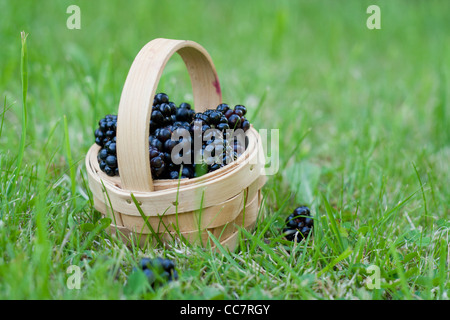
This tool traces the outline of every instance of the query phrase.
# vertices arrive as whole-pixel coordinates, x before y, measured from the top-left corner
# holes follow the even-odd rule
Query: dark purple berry
[[[150,142],[150,146],[151,146],[159,150],[160,151],[164,150],[163,149],[163,144],[159,139],[155,138]]]
[[[161,157],[157,156],[157,157],[152,158],[150,162],[152,167],[156,168],[160,168],[164,163],[163,159]]]
[[[115,142],[111,142],[108,147],[107,152],[108,154],[112,155],[116,155],[116,144]]]
[[[156,103],[157,104],[167,103],[169,102],[169,98],[167,94],[163,93],[158,93],[158,95],[157,93],[155,97]]]
[[[232,114],[228,119],[228,125],[229,125],[231,129],[235,129],[240,128],[241,120],[240,116],[236,115],[237,114]]]
[[[179,108],[188,109],[190,110],[191,109],[191,105],[188,103],[184,102],[180,104]]]
[[[248,120],[244,120],[242,123],[242,128],[244,131],[245,133],[249,128],[250,130],[250,122]]]
[[[114,169],[113,169],[107,165],[104,168],[104,172],[109,176],[114,176],[115,174],[115,173]]]
[[[163,116],[170,117],[172,115],[171,111],[171,107],[166,103],[162,103],[159,108],[159,109],[163,115]]]
[[[304,206],[299,206],[301,207],[297,207],[293,212],[294,215],[297,216],[310,216],[310,211],[308,207]]]
[[[219,104],[216,108],[216,110],[222,113],[223,114],[229,110],[230,109],[228,105],[229,104],[221,103],[223,104]]]
[[[172,134],[171,130],[170,130],[166,128],[162,128],[157,132],[159,133],[155,134],[156,138],[163,143],[170,139]]]
[[[295,241],[299,242],[305,238],[310,234],[313,227],[313,220],[310,215],[310,211],[308,207],[304,206],[296,208],[286,219],[285,224],[285,228],[282,230],[287,240],[292,241],[297,240]]]
[[[192,120],[191,115],[191,113],[189,109],[185,108],[178,108],[176,112],[176,120],[179,121],[188,121],[190,122]]]
[[[212,112],[211,112],[209,116],[210,122],[210,124],[216,125],[219,124],[221,117],[222,114],[219,112],[214,111]]]
[[[99,129],[96,129],[94,134],[96,138],[99,137],[97,138],[103,139],[105,135],[104,132]]]
[[[243,117],[244,115],[243,111],[239,109],[235,110],[234,109],[234,114],[240,116],[238,117]]]
[[[99,152],[99,156],[101,160],[106,160],[106,159],[108,155],[108,150],[106,149],[101,149]]]
[[[169,179],[178,179],[179,176],[179,172],[175,171],[170,171],[169,175]]]
[[[236,105],[234,108],[235,114],[237,110],[238,111],[242,112],[242,115],[245,115],[247,112],[247,110],[245,106],[241,105]]]
[[[105,161],[107,165],[108,166],[112,168],[118,167],[117,166],[117,160],[116,156],[110,155],[106,158],[106,160]]]
[[[192,178],[194,176],[194,172],[192,168],[188,166],[183,166],[181,174],[184,176],[189,177],[187,178]]]
[[[156,125],[160,125],[163,121],[164,117],[162,113],[158,110],[153,110],[151,115],[151,119]]]
[[[171,109],[171,114],[174,115],[176,114],[177,108],[175,103],[173,102],[169,102],[169,105]]]
[[[166,140],[164,144],[164,150],[169,153],[173,151],[172,150],[178,143],[179,142],[170,139],[168,140]]]
[[[219,123],[216,127],[218,130],[223,131],[230,129],[229,125],[227,124],[229,123]]]
[[[227,119],[229,119],[230,116],[234,114],[234,111],[230,109],[228,110],[224,113],[224,114]]]
[[[106,137],[107,137],[111,139],[115,136],[116,132],[115,134],[115,131],[111,130],[107,130],[106,133]]]

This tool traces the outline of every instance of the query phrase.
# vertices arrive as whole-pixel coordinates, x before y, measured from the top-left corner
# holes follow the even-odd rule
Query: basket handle
[[[119,103],[117,127],[117,156],[120,175],[123,188],[131,191],[146,192],[153,191],[153,184],[149,160],[149,124],[153,102],[157,87],[165,66],[168,61],[175,52],[179,54],[185,63],[190,76],[194,100],[194,107],[197,112],[201,112],[209,108],[217,106],[222,101],[220,85],[215,67],[209,54],[203,47],[192,41],[157,38],[151,41],[144,46],[137,55],[131,66],[124,85]]]

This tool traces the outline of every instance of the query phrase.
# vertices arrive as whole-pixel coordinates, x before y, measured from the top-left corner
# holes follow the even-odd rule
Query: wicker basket
[[[249,142],[247,149],[238,159],[215,171],[194,179],[166,180],[152,180],[149,162],[148,142],[149,124],[153,100],[161,74],[168,60],[176,52],[182,57],[190,74],[196,113],[216,106],[221,103],[221,91],[216,71],[210,56],[204,48],[195,42],[169,39],[155,39],[143,47],[134,60],[124,85],[119,106],[117,128],[117,154],[120,176],[110,177],[100,170],[97,157],[100,147],[95,144],[90,148],[86,156],[86,165],[89,183],[94,199],[95,208],[113,221],[109,231],[119,233],[124,241],[130,241],[134,235],[141,245],[156,238],[166,240],[181,236],[193,244],[206,245],[210,234],[214,235],[224,247],[234,250],[238,239],[238,226],[242,226],[249,230],[255,225],[261,202],[261,189],[265,182],[262,146],[258,132],[252,126],[246,133]],[[147,221],[143,220],[142,211],[145,215]]]

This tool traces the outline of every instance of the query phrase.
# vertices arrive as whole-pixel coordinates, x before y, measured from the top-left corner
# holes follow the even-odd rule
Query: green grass
[[[67,9],[74,1],[0,1],[0,89],[2,105],[0,135],[0,299],[418,299],[449,299],[450,166],[449,47],[450,40],[449,3],[441,1],[375,1],[381,8],[381,30],[366,29],[367,8],[374,1],[150,1],[135,1],[125,4],[118,1],[75,1],[81,10],[81,30],[66,29]],[[104,232],[107,222],[94,209],[83,160],[93,140],[93,132],[98,120],[107,113],[116,113],[122,87],[133,58],[144,44],[156,37],[195,40],[204,46],[212,56],[221,81],[225,103],[246,105],[255,128],[280,129],[280,169],[263,188],[264,203],[256,230],[242,233],[239,249],[231,253],[222,248],[218,252],[180,244],[145,248],[127,247]],[[160,256],[174,259],[181,278],[156,290],[147,289],[139,279],[126,280],[141,256]],[[285,242],[279,233],[288,214],[298,205],[310,205],[315,221],[314,235],[300,244]],[[177,102],[192,100],[190,84],[181,59],[175,56],[169,63],[158,88]],[[82,273],[80,290],[67,288],[69,265],[80,266]],[[370,289],[369,283],[371,265],[380,268],[380,289]]]

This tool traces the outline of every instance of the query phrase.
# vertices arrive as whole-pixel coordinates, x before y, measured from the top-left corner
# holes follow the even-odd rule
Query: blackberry
[[[179,107],[181,108],[177,108],[176,113],[176,121],[185,122],[186,122],[190,123],[192,121],[195,114],[195,111],[191,110],[190,108],[184,107],[185,108]]]
[[[96,139],[97,138],[100,140],[98,141],[103,141],[104,136],[105,138],[105,132],[107,131],[103,131],[99,129],[96,129],[94,134]]]
[[[106,163],[105,161],[100,161],[99,164],[100,169],[103,171],[105,171]]]
[[[178,179],[179,177],[179,172],[177,171],[170,171],[169,174],[168,178],[171,179]]]
[[[155,148],[159,151],[163,151],[163,146],[164,146],[162,142],[157,138],[155,136],[151,136],[149,139],[149,142],[150,146]]]
[[[105,173],[109,176],[114,176],[115,174],[115,170],[107,165],[105,165],[104,170]]]
[[[232,109],[228,109],[224,114],[227,119],[232,115],[234,114],[234,111]]]
[[[153,146],[149,146],[149,152],[150,164],[152,176],[156,179],[160,178],[164,175],[166,167],[166,164],[164,160],[164,153],[162,152],[157,148]]]
[[[166,152],[171,153],[173,148],[178,144],[178,142],[171,139],[170,139],[166,141],[165,141],[164,145],[164,149]]]
[[[172,109],[169,104],[165,103],[162,103],[159,108],[160,112],[166,117],[170,117],[172,114]]]
[[[250,130],[250,122],[244,118],[244,119],[242,123],[241,127],[244,131],[245,133],[249,128]]]
[[[139,261],[138,268],[134,268],[133,271],[135,272],[139,269],[145,274],[149,283],[153,287],[160,286],[166,282],[170,282],[178,279],[178,274],[175,268],[175,264],[172,260],[159,257],[153,259],[147,258],[143,258]]]
[[[170,100],[169,105],[171,109],[171,114],[174,115],[176,114],[177,108],[175,103],[171,101]]]
[[[180,104],[179,108],[186,109],[192,110],[191,109],[191,105],[188,103],[184,102]]]
[[[291,241],[295,241],[299,242],[308,237],[312,230],[314,222],[311,216],[309,208],[305,206],[300,206],[295,209],[285,220],[285,227],[283,228],[283,232],[287,240]]]
[[[194,168],[192,166],[186,165],[187,166],[183,166],[181,173],[181,175],[186,177],[189,178],[193,178],[194,176]]]
[[[216,127],[218,130],[223,131],[231,128],[230,127],[228,124],[228,123],[219,123]]]
[[[164,117],[160,110],[153,110],[151,114],[151,121],[154,123],[151,123],[151,126],[157,126],[161,125],[164,119]]]
[[[111,168],[116,168],[117,166],[117,160],[116,156],[112,155],[111,155],[107,156],[107,157],[105,161],[107,165]]]
[[[223,104],[219,104],[216,108],[216,110],[222,113],[223,114],[224,114],[230,109],[228,105],[229,104],[221,103]]]
[[[115,142],[111,142],[108,147],[107,150],[107,154],[112,155],[116,155],[116,144]]]
[[[241,118],[240,116],[236,114],[232,114],[228,119],[228,124],[231,129],[239,129],[241,126]]]
[[[108,156],[108,150],[106,148],[102,148],[101,150],[100,148],[99,154],[99,158],[102,160],[106,160],[106,159]]]
[[[154,100],[155,104],[167,103],[169,102],[169,98],[167,94],[163,93],[157,93],[155,96]]]
[[[163,128],[161,128],[156,134],[155,132],[155,136],[160,142],[164,143],[169,139],[170,139],[172,134],[172,130],[171,130],[167,127]]]
[[[247,110],[245,106],[241,105],[237,105],[234,107],[234,111],[237,115],[237,112],[241,112],[243,117],[247,112]]]
[[[117,115],[107,115],[103,118],[98,121],[99,127],[95,130],[94,134],[95,138],[95,142],[101,147],[98,153],[97,159],[98,159],[100,169],[105,172],[108,176],[112,176],[116,175],[118,171],[117,167],[116,148],[116,141],[117,119]]]

